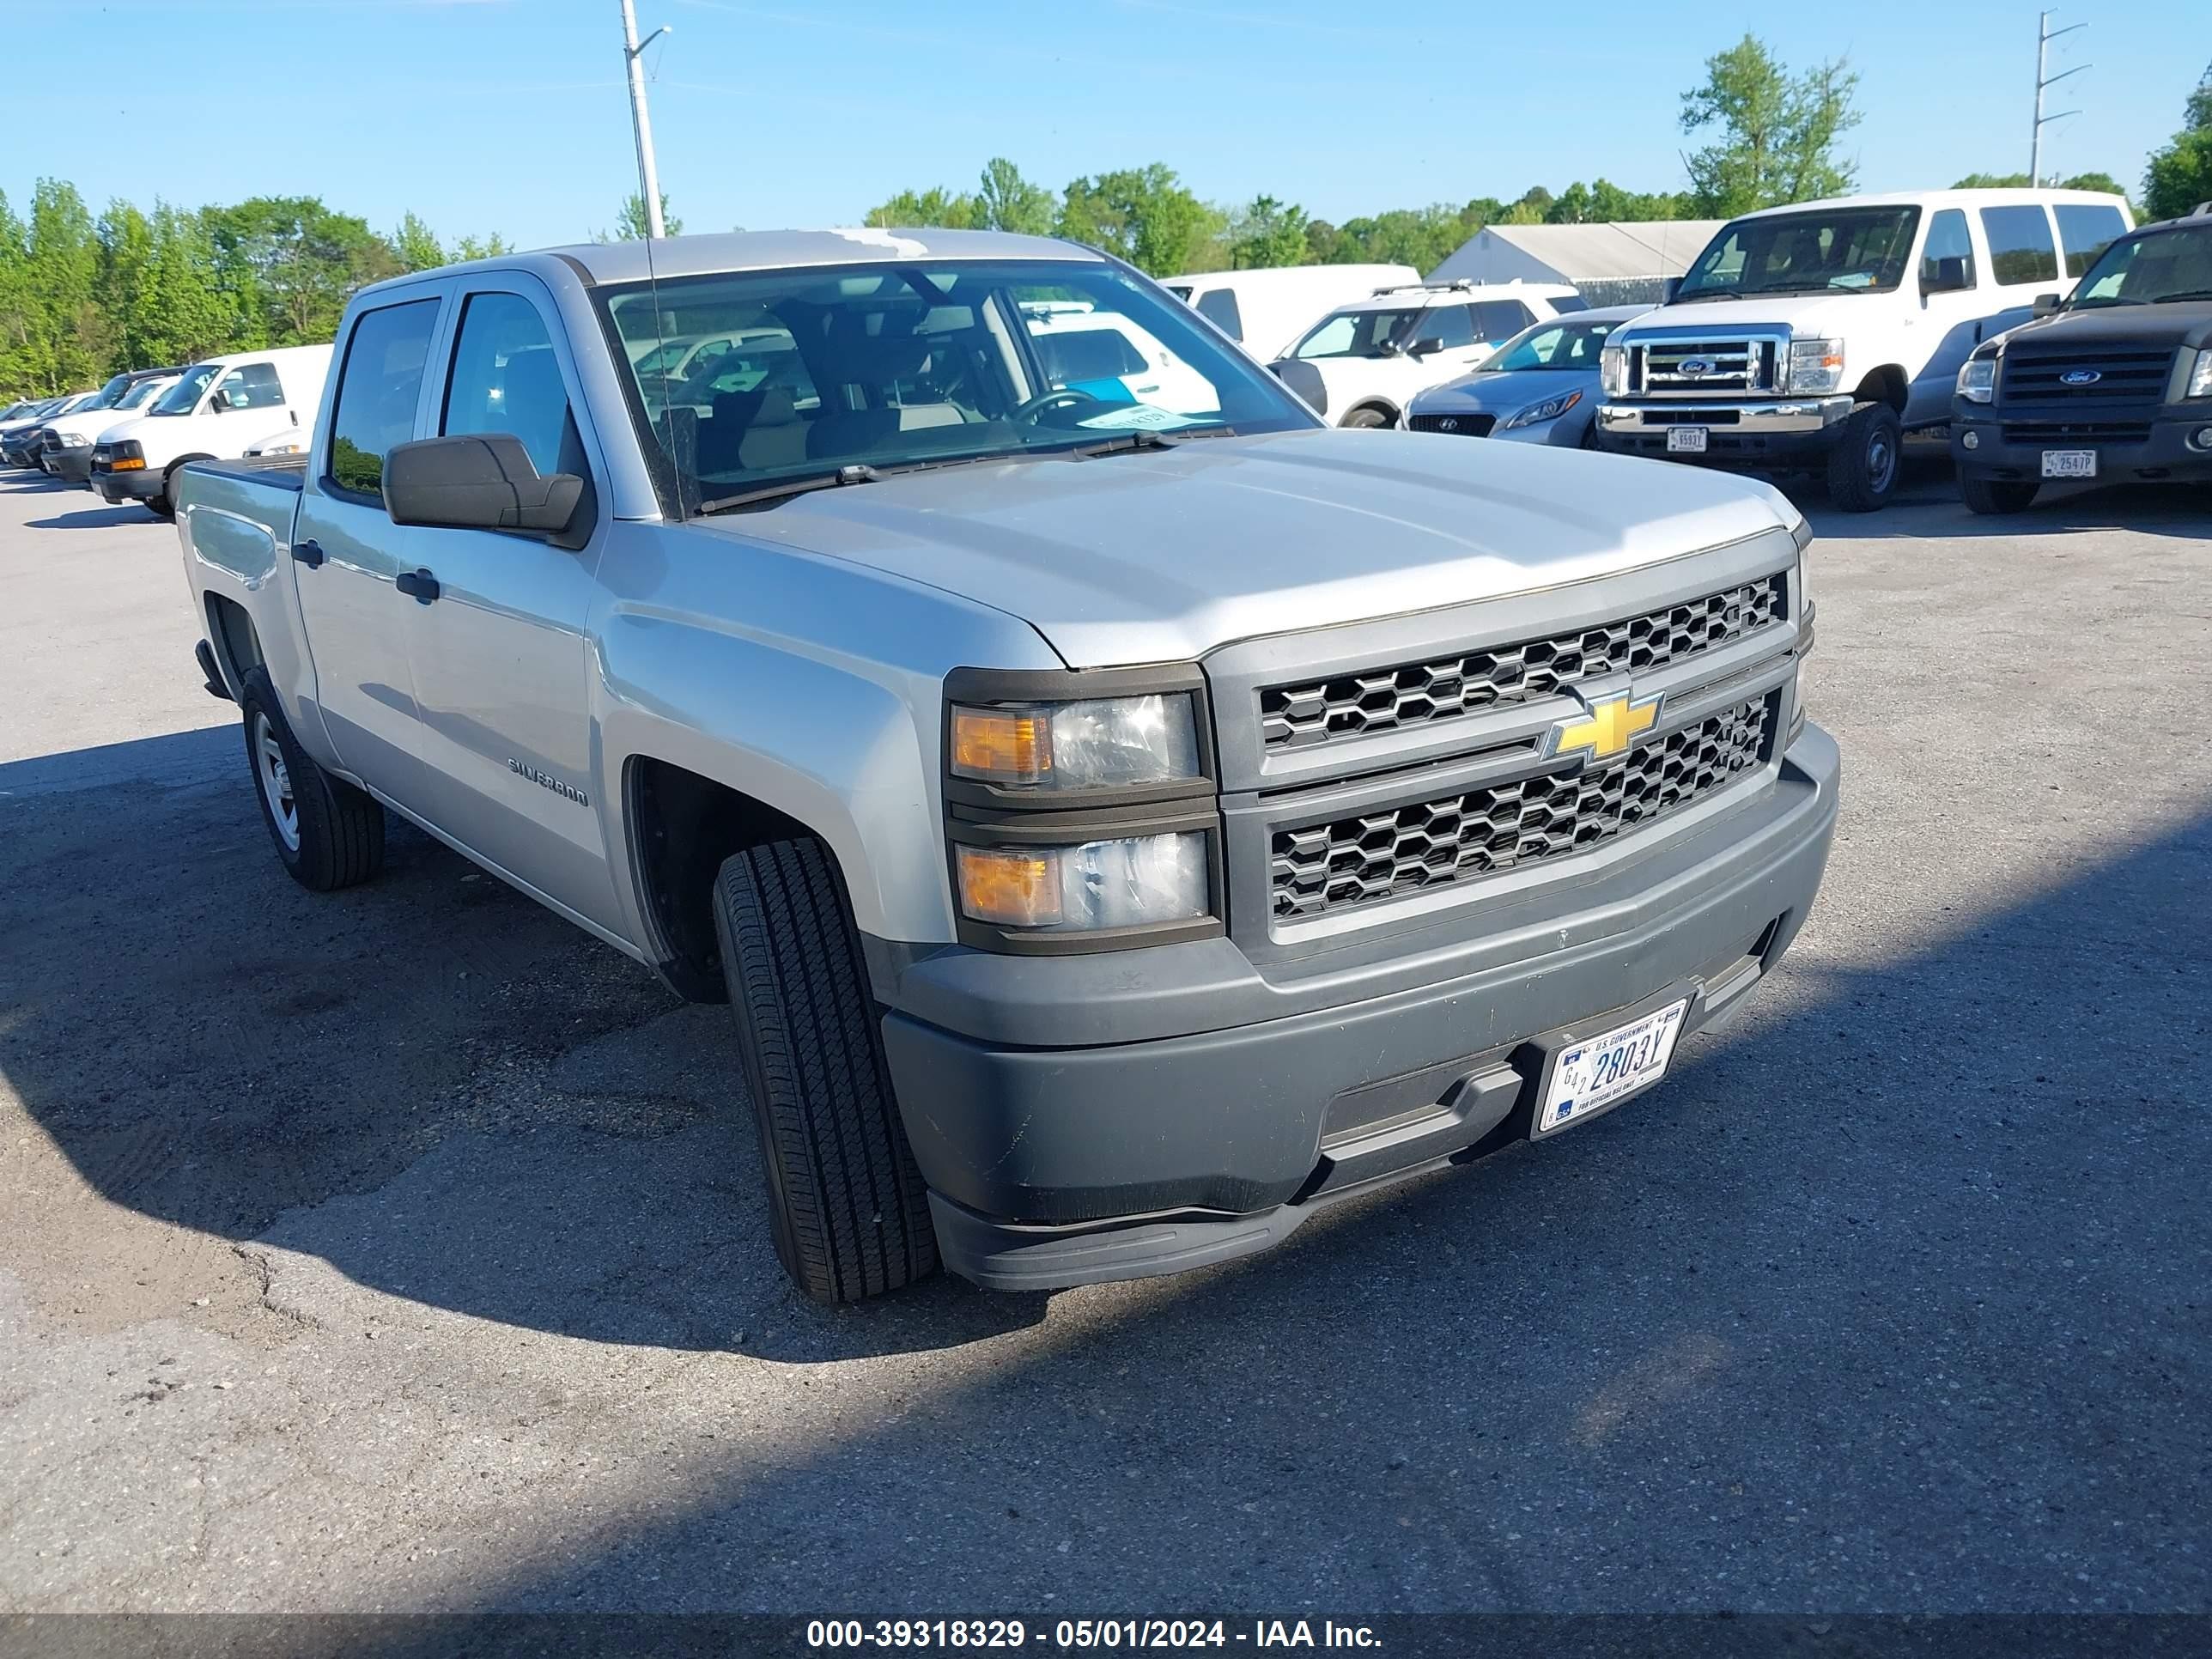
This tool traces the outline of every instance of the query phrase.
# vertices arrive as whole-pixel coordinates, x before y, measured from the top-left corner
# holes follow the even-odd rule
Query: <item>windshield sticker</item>
[[[1161,430],[1206,423],[1202,418],[1182,415],[1149,404],[1135,404],[1080,420],[1078,424],[1088,429],[1141,429]]]

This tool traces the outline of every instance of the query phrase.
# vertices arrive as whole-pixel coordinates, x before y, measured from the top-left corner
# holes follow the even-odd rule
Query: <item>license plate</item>
[[[2041,476],[2045,478],[2094,478],[2097,475],[2098,453],[2094,450],[2045,450],[2041,457]]]
[[[1661,1079],[1667,1068],[1688,1006],[1686,997],[1597,1036],[1567,1046],[1555,1064],[1534,1131],[1540,1135],[1592,1116],[1607,1106]]]
[[[1701,426],[1678,426],[1668,428],[1666,448],[1670,453],[1703,453],[1707,451],[1708,428]]]

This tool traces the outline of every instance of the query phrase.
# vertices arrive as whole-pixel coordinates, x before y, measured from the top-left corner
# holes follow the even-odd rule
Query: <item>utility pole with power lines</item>
[[[2087,27],[2086,21],[2054,31],[2048,25],[2053,12],[2048,9],[2039,14],[2039,40],[2030,176],[2031,185],[2042,184],[2041,155],[2044,127],[2048,124],[2081,112],[2077,109],[2046,116],[2044,106],[2046,88],[2093,66],[2085,64],[2052,76],[2047,74],[2047,47],[2051,41],[2063,35]]]
[[[638,39],[634,0],[620,0],[623,27],[626,67],[646,222],[649,235],[655,240],[665,237],[665,232],[641,55],[645,47],[672,29],[663,25],[641,42]]]

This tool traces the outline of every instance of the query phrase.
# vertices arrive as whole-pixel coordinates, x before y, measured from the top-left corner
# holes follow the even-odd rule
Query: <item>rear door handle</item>
[[[394,584],[399,592],[413,597],[420,604],[427,605],[437,600],[441,591],[440,583],[428,569],[399,573]]]
[[[312,568],[319,567],[325,562],[325,556],[319,543],[312,539],[295,542],[292,547],[292,556],[295,561]]]

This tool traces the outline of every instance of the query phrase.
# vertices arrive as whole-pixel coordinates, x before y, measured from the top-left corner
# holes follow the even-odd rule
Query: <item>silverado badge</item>
[[[1559,721],[1553,727],[1547,751],[1548,757],[1565,756],[1583,750],[1592,760],[1607,759],[1624,752],[1636,738],[1656,725],[1663,693],[1638,701],[1628,691],[1589,703],[1587,714]]]
[[[589,797],[584,791],[530,764],[510,757],[507,763],[512,771],[551,792],[580,805],[587,806],[591,804]]]

